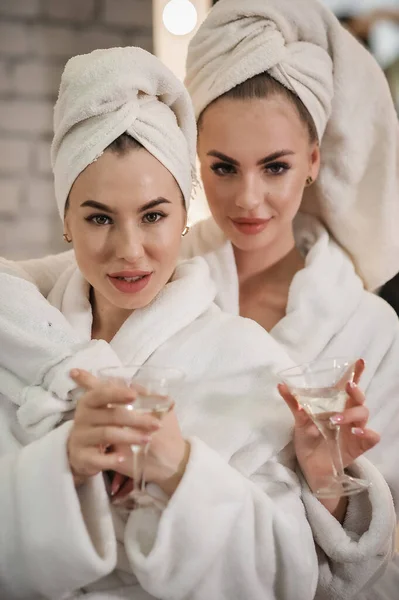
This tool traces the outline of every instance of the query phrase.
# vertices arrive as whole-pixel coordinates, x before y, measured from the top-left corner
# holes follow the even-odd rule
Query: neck
[[[266,277],[274,280],[277,279],[282,280],[286,279],[290,281],[298,270],[302,269],[304,265],[304,261],[299,251],[296,247],[292,229],[284,236],[280,236],[277,242],[273,242],[272,247],[265,249],[264,247],[255,251],[244,251],[234,247],[234,252],[238,275],[239,283],[243,284],[249,280],[261,276],[264,281]]]
[[[90,298],[93,316],[92,335],[92,339],[102,339],[108,342],[112,340],[123,324],[132,313],[134,311],[116,307],[110,304],[107,300],[97,293],[91,287]]]

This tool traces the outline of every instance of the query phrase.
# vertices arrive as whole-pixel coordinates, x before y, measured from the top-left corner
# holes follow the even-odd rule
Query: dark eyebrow
[[[111,208],[104,204],[91,200],[87,200],[81,204],[81,207],[89,207],[93,208],[107,212],[111,214],[115,213],[114,212]]]
[[[285,149],[277,151],[263,158],[257,162],[258,167],[263,164],[266,164],[284,156],[296,154],[293,151]],[[240,163],[234,159],[226,155],[215,150],[209,151],[206,155],[215,157],[227,163],[231,164],[239,167]]]
[[[234,159],[215,150],[212,150],[207,153],[208,156],[212,156],[221,160],[227,163],[229,163],[236,166],[239,166],[239,162]]]
[[[152,209],[162,204],[171,204],[171,202],[165,198],[161,197],[158,198],[153,200],[143,205],[139,210],[139,212],[144,212],[148,210]]]
[[[106,212],[110,214],[114,214],[116,212],[108,206],[102,203],[95,201],[91,200],[87,200],[81,204],[81,207],[89,207]],[[163,197],[158,198],[153,200],[143,205],[139,210],[140,213],[154,208],[164,203],[171,204],[171,202]]]
[[[292,155],[296,154],[292,151],[287,149],[282,149],[284,150],[277,151],[265,157],[257,162],[257,166],[264,164],[266,164],[284,156]]]

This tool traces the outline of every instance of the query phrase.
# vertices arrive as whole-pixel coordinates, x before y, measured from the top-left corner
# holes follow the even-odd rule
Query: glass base
[[[371,482],[362,479],[358,479],[345,475],[337,477],[332,476],[323,480],[323,484],[314,492],[315,497],[322,499],[335,498],[343,496],[351,496],[366,491],[371,486]]]
[[[130,498],[131,504],[130,511],[139,508],[143,508],[152,507],[157,508],[161,510],[165,508],[165,503],[161,500],[149,494],[145,491],[132,491],[130,494]]]

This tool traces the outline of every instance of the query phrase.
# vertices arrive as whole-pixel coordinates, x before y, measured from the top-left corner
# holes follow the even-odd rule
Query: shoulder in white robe
[[[36,293],[33,286],[11,275],[2,274],[1,278],[7,282],[7,293],[0,294],[0,306],[10,305],[10,291],[14,290],[28,302],[31,310],[21,315],[20,303],[15,301],[1,317],[6,328],[1,335],[10,342],[10,351],[2,361],[3,370],[0,380],[2,388],[18,407],[18,418],[24,429],[24,443],[41,435],[57,422],[59,411],[67,410],[70,381],[66,374],[72,366],[84,366],[118,363],[118,353],[116,345],[90,341],[89,333],[84,337],[57,311],[49,307],[45,300]],[[390,511],[385,502],[384,484],[367,461],[359,461],[358,471],[365,469],[375,484],[369,495],[352,499],[347,521],[342,528],[304,488],[304,499],[307,512],[318,546],[321,569],[317,597],[324,598],[349,598],[368,581],[379,574],[390,554],[389,544],[386,535],[390,525]],[[211,221],[197,226],[186,239],[194,240],[207,261],[217,285],[217,301],[230,315],[219,313],[212,327],[212,335],[217,340],[216,320],[219,324],[225,337],[225,320],[238,313],[238,283],[231,246],[222,239],[214,236],[210,228],[214,227]],[[296,333],[295,324],[287,330],[292,332],[299,348],[302,340],[309,341],[309,331],[316,331],[312,323],[308,329],[301,327],[302,337]],[[26,347],[22,370],[16,358],[23,341],[29,335],[29,343]],[[272,337],[251,322],[251,336],[256,327],[256,337],[273,342]],[[277,337],[278,344],[273,347],[277,357],[282,349],[285,357],[284,342]],[[39,347],[32,360],[33,364],[26,365],[40,335]],[[209,231],[210,239],[215,246],[207,250],[205,242]],[[259,350],[266,342],[262,341],[256,352],[258,361],[264,359]],[[287,349],[294,360],[299,359],[287,344]],[[183,348],[187,335],[184,331],[180,342]],[[23,379],[27,383],[35,382],[35,386],[23,385]],[[239,319],[247,329],[248,321]],[[67,255],[67,259],[66,264],[71,264],[71,257]],[[235,336],[229,343],[238,344]],[[186,355],[183,350],[179,362]],[[167,350],[165,358],[171,357]],[[54,413],[54,402],[58,403]],[[337,537],[330,534],[333,529]],[[68,338],[74,342],[68,345]],[[222,275],[222,283],[217,274]],[[203,427],[205,435],[208,427]],[[204,234],[198,235],[202,228]],[[307,263],[311,254],[309,250]]]
[[[366,363],[366,369],[360,385],[366,392],[367,403],[370,413],[369,426],[381,434],[381,442],[365,455],[380,470],[390,487],[395,502],[396,512],[399,518],[399,471],[397,465],[399,453],[399,320],[392,308],[382,299],[366,290],[356,273],[349,257],[329,235],[325,228],[311,216],[298,214],[295,224],[296,243],[305,257],[305,268],[296,274],[290,287],[286,315],[269,333],[296,363],[300,363],[326,357],[339,356],[362,357]],[[210,219],[195,225],[185,240],[184,253],[187,257],[201,254],[208,263],[218,291],[216,301],[223,310],[233,314],[239,314],[239,292],[237,272],[232,247],[214,221]],[[368,600],[387,600],[392,597],[392,590],[399,590],[399,554],[396,554],[385,575],[364,598]],[[363,600],[363,595],[359,595],[357,600]]]
[[[183,434],[191,441],[191,452],[185,475],[163,513],[154,515],[151,509],[132,511],[123,527],[108,503],[101,474],[75,492],[66,456],[66,442],[71,423],[66,422],[26,445],[18,407],[4,396],[1,403],[0,468],[5,485],[0,489],[0,507],[2,538],[0,545],[0,585],[6,598],[60,597],[77,589],[113,591],[119,577],[119,590],[127,598],[136,583],[137,594],[155,598],[228,600],[246,598],[306,599],[314,595],[319,574],[313,538],[301,499],[290,444],[293,419],[276,392],[275,371],[290,363],[274,342],[270,343],[256,323],[222,313],[213,303],[214,289],[206,263],[199,258],[178,267],[174,278],[149,307],[133,312],[109,344],[122,363],[177,366],[187,373],[187,381],[174,399]],[[92,315],[88,295],[88,286],[74,266],[61,277],[49,297],[84,341],[90,340]],[[24,422],[37,423],[36,404],[25,403]],[[52,413],[60,415],[60,402],[54,398]],[[73,408],[73,401],[65,400],[65,409]],[[139,534],[146,521],[145,534]]]

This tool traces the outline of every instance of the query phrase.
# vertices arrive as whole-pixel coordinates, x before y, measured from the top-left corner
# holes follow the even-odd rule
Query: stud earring
[[[64,241],[68,243],[71,243],[72,241],[71,237],[70,239],[67,233],[64,233],[63,236]]]
[[[306,180],[306,185],[309,186],[313,183],[313,178],[310,176],[308,176]]]
[[[183,237],[185,237],[189,231],[190,227],[188,226],[186,226],[183,231],[181,235]]]

